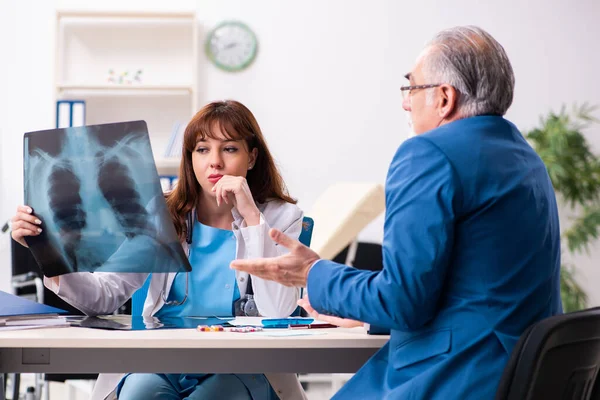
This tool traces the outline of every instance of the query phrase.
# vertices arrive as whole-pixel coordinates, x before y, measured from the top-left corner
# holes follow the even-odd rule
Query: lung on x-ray
[[[150,144],[147,127],[144,121],[127,122],[31,132],[24,134],[24,201],[42,221],[42,234],[25,238],[44,275],[50,277],[73,272],[177,272],[190,271],[191,267],[178,238],[164,199]]]

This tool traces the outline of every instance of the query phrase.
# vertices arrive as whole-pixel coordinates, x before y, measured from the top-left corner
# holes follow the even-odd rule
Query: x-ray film
[[[42,233],[37,236],[26,237],[26,241],[45,276],[51,277],[73,272],[134,272],[138,273],[191,271],[191,267],[178,238],[164,199],[150,144],[147,127],[144,121],[127,122],[31,132],[24,135],[24,201],[42,221]]]

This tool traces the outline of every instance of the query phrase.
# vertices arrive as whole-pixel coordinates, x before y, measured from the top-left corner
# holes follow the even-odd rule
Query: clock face
[[[239,71],[244,69],[251,64],[256,55],[257,49],[257,40],[255,35],[245,24],[234,21],[230,21],[219,24],[208,36],[206,43],[206,53],[210,60],[218,67],[227,71]]]

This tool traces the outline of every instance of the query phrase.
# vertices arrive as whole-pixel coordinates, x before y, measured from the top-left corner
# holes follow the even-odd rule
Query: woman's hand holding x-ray
[[[18,206],[16,214],[11,220],[12,229],[11,236],[14,240],[23,246],[29,248],[24,238],[27,236],[37,236],[42,232],[42,228],[40,226],[42,222],[33,212],[31,207],[25,205],[23,206]],[[59,276],[50,278],[57,286],[59,283]]]
[[[42,232],[42,228],[40,226],[43,222],[34,214],[30,206],[19,206],[15,215],[11,220],[12,230],[11,234],[12,238],[24,247],[28,247],[28,246],[24,238],[27,236],[37,236]]]

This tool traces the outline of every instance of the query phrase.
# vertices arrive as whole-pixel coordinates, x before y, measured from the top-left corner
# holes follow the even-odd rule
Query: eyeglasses
[[[422,85],[402,86],[400,89],[402,94],[403,100],[410,96],[413,90],[424,89],[432,88],[440,86],[442,84],[425,84],[427,85]]]

